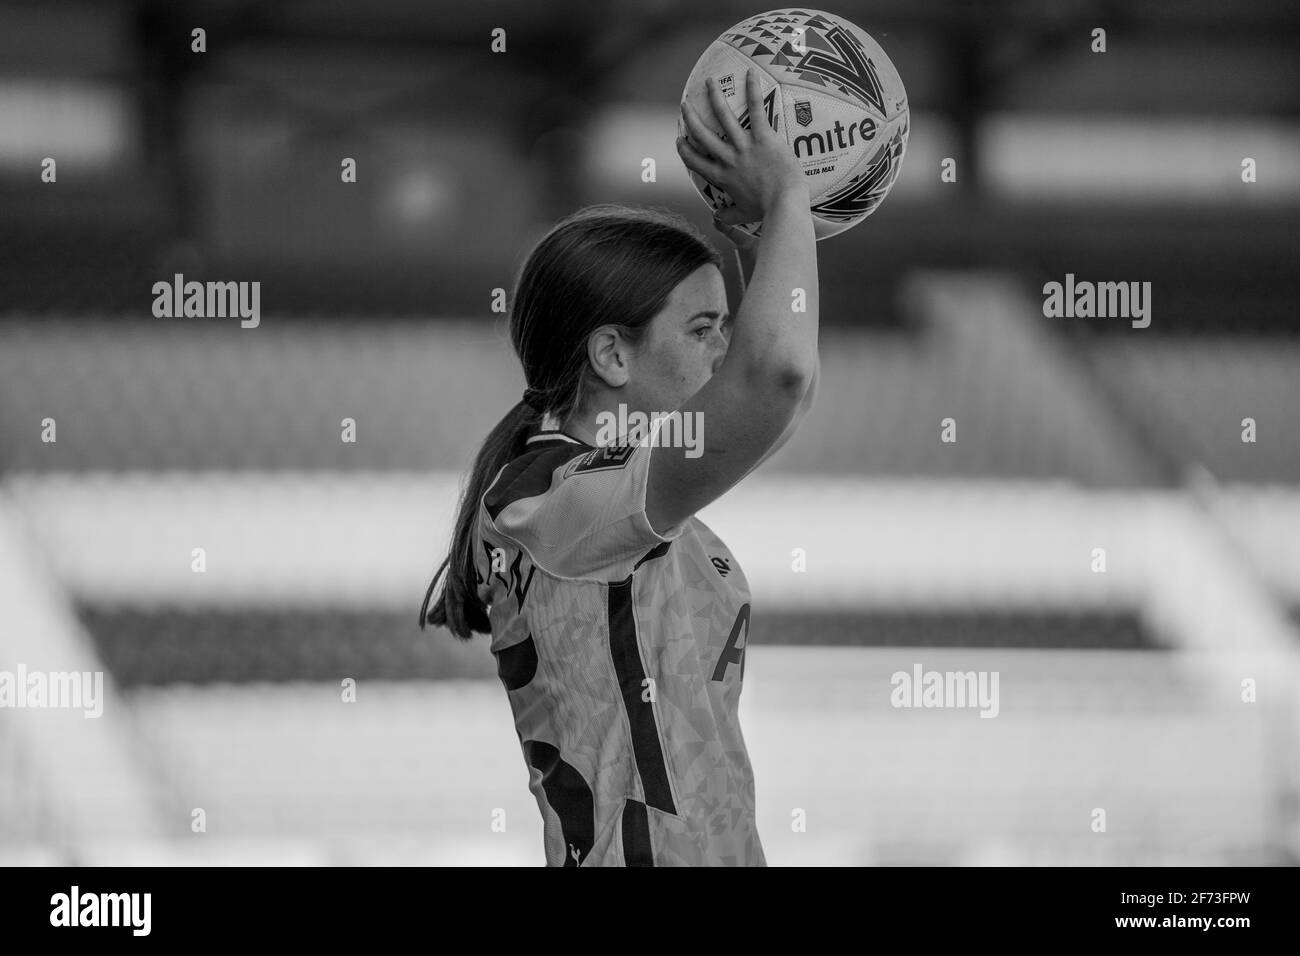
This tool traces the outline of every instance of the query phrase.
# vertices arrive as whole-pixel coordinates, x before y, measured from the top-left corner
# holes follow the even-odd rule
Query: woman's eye
[[[706,337],[710,330],[710,326],[705,326],[695,330],[695,334],[702,339]]]

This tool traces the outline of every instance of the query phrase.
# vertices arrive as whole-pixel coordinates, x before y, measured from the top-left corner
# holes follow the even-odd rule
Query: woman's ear
[[[616,326],[608,325],[597,328],[588,338],[588,356],[592,371],[609,387],[616,388],[624,386],[628,380],[630,371],[631,345]]]

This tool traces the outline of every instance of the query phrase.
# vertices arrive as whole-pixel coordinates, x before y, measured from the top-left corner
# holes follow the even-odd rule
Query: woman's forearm
[[[746,368],[776,374],[783,378],[810,381],[816,369],[819,305],[815,234],[806,196],[794,191],[773,206],[763,223],[763,235],[756,248],[741,251],[742,266],[748,253],[750,272],[734,328],[728,357]]]

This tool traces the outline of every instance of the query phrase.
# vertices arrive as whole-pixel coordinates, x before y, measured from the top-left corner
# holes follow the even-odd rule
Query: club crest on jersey
[[[801,101],[795,101],[795,118],[799,125],[806,127],[812,123],[813,119],[811,103],[808,99]]]
[[[610,445],[595,450],[577,459],[569,465],[564,474],[565,478],[578,474],[606,470],[613,470],[625,468],[637,446],[633,445]]]

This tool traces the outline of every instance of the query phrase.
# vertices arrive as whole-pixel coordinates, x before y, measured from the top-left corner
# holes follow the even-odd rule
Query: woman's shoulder
[[[558,468],[587,455],[594,449],[571,438],[538,435],[541,441],[530,439],[524,450],[505,464],[488,484],[481,501],[492,517],[516,501],[545,494],[552,486],[554,472]]]

